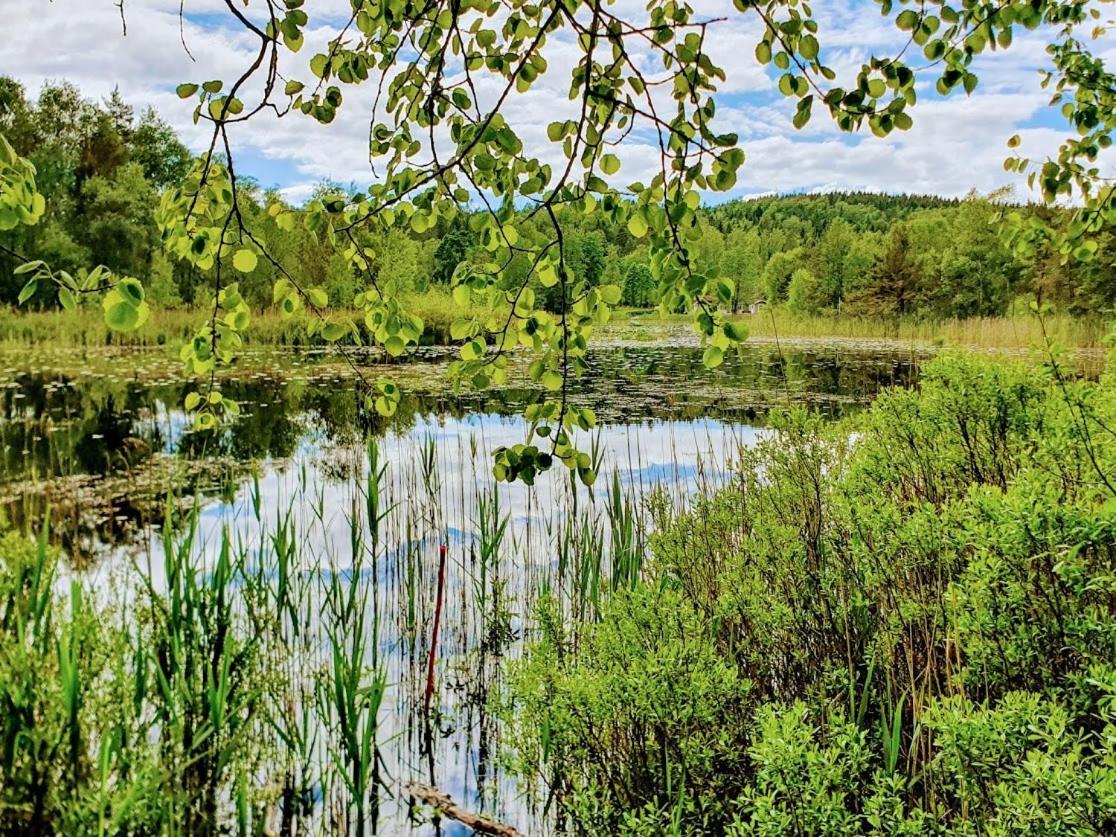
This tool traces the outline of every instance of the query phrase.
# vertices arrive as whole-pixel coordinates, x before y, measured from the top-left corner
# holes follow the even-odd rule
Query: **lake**
[[[487,393],[454,393],[440,377],[450,352],[433,347],[389,368],[370,355],[355,356],[370,377],[393,374],[407,390],[400,409],[389,421],[364,408],[351,367],[329,351],[249,351],[223,381],[222,390],[242,404],[242,418],[214,432],[193,432],[180,406],[185,390],[177,365],[160,352],[2,354],[0,499],[11,524],[38,529],[49,509],[52,538],[64,548],[71,569],[106,599],[127,600],[140,578],[160,592],[168,588],[168,552],[191,533],[199,573],[211,573],[223,547],[243,556],[245,602],[256,585],[283,584],[296,608],[279,619],[298,640],[295,659],[309,670],[328,665],[331,637],[319,622],[335,618],[345,598],[359,602],[360,641],[349,628],[344,635],[368,671],[379,670],[386,685],[378,715],[376,781],[381,788],[367,817],[380,833],[433,833],[435,826],[409,810],[402,787],[410,780],[424,781],[531,834],[544,830],[545,816],[500,770],[504,742],[491,706],[505,660],[519,654],[539,597],[553,598],[568,619],[591,619],[604,596],[637,576],[656,508],[682,509],[693,495],[726,483],[738,450],[763,435],[770,411],[797,405],[835,417],[860,408],[887,386],[910,386],[925,355],[895,347],[817,342],[752,342],[713,372],[701,367],[701,347],[682,337],[667,340],[603,342],[589,357],[590,373],[578,386],[577,403],[594,408],[600,426],[580,440],[599,468],[596,483],[586,488],[559,466],[530,486],[493,484],[490,452],[523,439],[522,408],[539,397],[513,369],[510,386]],[[305,748],[319,760],[332,758],[330,715],[301,687],[288,719],[321,730]],[[334,791],[321,777],[305,779],[308,805],[324,818]],[[291,683],[304,676],[292,663]]]

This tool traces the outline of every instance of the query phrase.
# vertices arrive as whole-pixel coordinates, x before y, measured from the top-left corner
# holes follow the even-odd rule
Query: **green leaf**
[[[702,358],[704,366],[709,369],[717,368],[723,361],[724,357],[721,349],[711,345],[706,348]]]
[[[610,305],[615,305],[619,303],[622,295],[622,289],[618,284],[601,285],[598,290],[603,301]]]
[[[749,332],[747,328],[740,324],[729,322],[724,325],[723,329],[724,335],[734,342],[742,342],[747,340]]]
[[[563,378],[561,374],[554,370],[547,370],[541,377],[540,381],[547,390],[554,391],[561,390],[563,383]]]
[[[548,288],[552,287],[558,283],[559,277],[555,266],[549,262],[541,263],[537,272],[540,284],[544,287]]]
[[[125,300],[136,306],[142,303],[145,297],[144,290],[142,284],[136,279],[128,277],[117,283],[114,290]]]
[[[18,297],[18,304],[22,305],[34,295],[37,289],[37,278],[33,278],[27,282],[21,290]]]
[[[184,83],[177,86],[176,91],[177,95],[182,99],[190,98],[198,92],[199,85],[190,83]]]
[[[620,170],[621,164],[619,158],[613,154],[605,154],[601,159],[601,170],[607,175],[614,175]]]
[[[250,273],[256,268],[258,261],[257,255],[250,249],[246,248],[242,248],[235,253],[233,259],[233,265],[236,270],[243,273]]]
[[[648,231],[648,225],[646,220],[641,213],[632,213],[628,221],[627,227],[632,236],[638,239],[644,237]]]
[[[464,344],[460,350],[460,354],[463,360],[468,361],[476,360],[480,358],[485,354],[486,348],[484,343],[477,339],[474,339]]]
[[[65,287],[61,287],[59,290],[59,301],[63,308],[68,311],[72,311],[76,309],[76,300],[71,290]]]
[[[135,305],[123,299],[118,298],[118,301],[113,302],[105,308],[105,321],[110,329],[118,331],[128,331],[137,327],[140,321],[139,311]]]
[[[898,28],[908,32],[912,30],[919,24],[919,17],[918,13],[912,10],[905,10],[900,13],[896,19],[896,24]]]
[[[450,326],[450,335],[452,340],[460,340],[470,335],[472,328],[470,321],[463,319],[453,320]]]
[[[349,333],[349,329],[343,324],[332,322],[327,322],[322,329],[322,338],[329,342],[335,342],[341,339]]]

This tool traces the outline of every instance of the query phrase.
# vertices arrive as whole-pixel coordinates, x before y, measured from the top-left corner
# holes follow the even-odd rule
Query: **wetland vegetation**
[[[237,76],[178,84],[182,136],[152,108],[137,115],[118,88],[98,102],[65,81],[30,91],[13,75],[0,77],[0,835],[584,834],[589,835],[1116,834],[1116,191],[1108,174],[1116,83],[1099,52],[1101,0],[1011,0],[999,4],[869,0],[901,46],[835,78],[809,5],[790,0],[732,3],[757,26],[749,51],[792,108],[795,129],[817,117],[883,137],[909,131],[918,98],[977,90],[980,56],[1040,32],[1053,98],[1073,134],[1042,161],[1013,152],[1004,169],[1029,176],[1037,202],[1004,190],[962,198],[855,191],[738,197],[740,137],[713,127],[725,74],[706,47],[713,20],[674,0],[651,0],[639,15],[606,1],[351,0],[352,17],[325,43],[337,19],[298,0],[232,0],[196,20],[181,5],[178,31],[238,33],[259,46]],[[381,73],[368,135],[372,185],[322,183],[300,201],[245,175],[236,139],[248,120],[307,118],[328,127],[356,86]],[[507,106],[548,72],[547,38],[572,54],[571,112],[532,134]],[[646,182],[619,184],[625,144],[657,138]]]

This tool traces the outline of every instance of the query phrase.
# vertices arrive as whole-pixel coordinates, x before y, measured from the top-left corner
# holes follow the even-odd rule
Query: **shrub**
[[[1111,382],[1069,381],[1059,370],[948,356],[929,364],[917,390],[886,392],[864,415],[830,426],[802,413],[774,419],[772,435],[742,456],[738,475],[728,487],[659,525],[642,588],[613,600],[597,623],[533,651],[510,684],[509,713],[520,735],[542,725],[542,707],[552,707],[549,759],[520,748],[521,766],[562,778],[568,823],[589,833],[891,833],[1112,833],[1116,774],[1116,433],[1116,402]]]
[[[519,769],[533,763],[546,765],[552,788],[566,809],[577,813],[578,822],[603,834],[622,827],[639,832],[638,822],[669,820],[680,805],[688,822],[722,821],[726,792],[741,767],[742,752],[735,737],[750,685],[716,649],[708,623],[677,590],[663,586],[644,586],[611,599],[601,621],[582,632],[576,654],[556,628],[553,613],[542,621],[550,626],[524,662],[513,668],[504,714],[516,718]]]

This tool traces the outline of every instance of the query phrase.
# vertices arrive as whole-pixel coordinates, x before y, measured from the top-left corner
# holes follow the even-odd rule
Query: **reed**
[[[82,310],[72,313],[60,310],[36,311],[0,306],[0,346],[46,346],[76,348],[178,346],[191,339],[200,325],[206,322],[210,310],[204,307],[153,308],[149,319],[134,332],[110,332],[98,310]],[[301,318],[285,319],[276,308],[267,307],[254,311],[250,325],[243,333],[247,345],[300,347],[326,345],[325,340],[306,336],[304,322]],[[449,342],[450,324],[461,315],[448,290],[433,288],[407,297],[400,301],[410,311],[421,318],[425,324],[424,343],[440,345]],[[351,317],[359,322],[363,316],[360,312],[340,309],[333,312],[340,317]]]
[[[37,829],[106,834],[123,832],[364,833],[401,826],[400,788],[408,779],[435,783],[459,746],[476,747],[476,790],[486,809],[511,796],[501,764],[500,724],[491,710],[507,660],[519,656],[524,638],[533,634],[540,596],[555,595],[563,622],[594,621],[616,591],[630,589],[644,573],[648,486],[620,475],[642,463],[637,451],[627,463],[610,462],[600,435],[589,443],[594,464],[605,476],[593,490],[559,472],[532,488],[495,485],[489,471],[491,440],[478,431],[371,437],[279,471],[257,470],[209,498],[169,496],[158,535],[133,559],[82,572],[51,545],[56,535],[44,525],[35,543],[11,532],[0,539],[0,683],[2,740],[18,742],[5,755],[0,789],[0,831]],[[48,520],[50,513],[40,509],[26,520]]]
[[[753,315],[738,317],[738,321],[747,326],[751,335],[766,338],[839,338],[855,340],[883,340],[921,343],[926,345],[988,349],[1028,349],[1044,346],[1043,321],[1048,335],[1056,342],[1070,348],[1095,349],[1104,347],[1110,324],[1102,317],[1078,317],[1062,314],[1044,316],[1042,322],[1032,314],[937,320],[871,317],[845,314],[820,316],[798,315],[780,308],[770,308]]]

